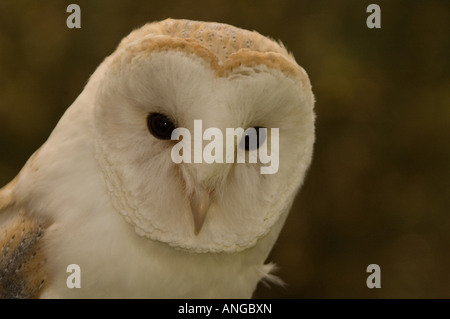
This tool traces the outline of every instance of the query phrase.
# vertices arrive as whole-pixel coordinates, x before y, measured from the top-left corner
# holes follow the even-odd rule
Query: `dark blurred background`
[[[254,297],[265,298],[450,298],[450,1],[413,1],[322,1],[268,1],[169,1],[0,0],[0,185],[5,184],[15,176],[31,154],[44,142],[61,116],[82,90],[89,77],[104,58],[114,50],[121,38],[144,23],[169,17],[228,23],[282,40],[309,74],[317,102],[317,138],[313,163],[285,226],[269,259],[279,264],[278,274],[287,284],[285,288],[259,286]],[[66,8],[71,2],[81,6],[81,29],[68,29]],[[381,29],[368,29],[366,8],[371,2],[381,6]],[[381,266],[381,289],[368,289],[366,267],[373,263]]]

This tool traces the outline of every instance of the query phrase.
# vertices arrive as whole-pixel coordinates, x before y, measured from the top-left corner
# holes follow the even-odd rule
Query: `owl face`
[[[192,252],[236,252],[254,246],[260,238],[275,230],[274,224],[283,222],[310,163],[314,138],[313,96],[307,76],[281,46],[258,34],[223,25],[170,20],[149,25],[132,33],[104,63],[108,66],[101,78],[95,102],[95,122],[97,158],[107,190],[114,207],[135,229],[137,234]],[[225,133],[227,128],[267,128],[267,137],[260,142],[269,145],[275,141],[270,132],[277,127],[279,134],[276,158],[279,162],[278,169],[274,174],[261,174],[262,162],[228,163],[175,163],[170,153],[179,141],[168,138],[173,128],[184,128],[193,133],[197,120],[201,120],[203,129],[216,128]],[[236,137],[233,148],[246,147],[242,137]],[[245,150],[247,157],[253,152],[258,156],[259,142],[256,148]],[[209,143],[203,140],[202,148]]]

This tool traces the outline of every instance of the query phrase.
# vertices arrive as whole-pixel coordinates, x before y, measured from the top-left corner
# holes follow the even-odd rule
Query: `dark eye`
[[[171,139],[172,132],[175,128],[174,123],[166,116],[162,114],[158,113],[151,113],[147,119],[147,124],[150,132],[155,138],[166,140]]]
[[[244,135],[239,144],[240,149],[245,149],[246,151],[250,151],[258,149],[265,141],[266,139],[266,128],[258,127],[251,127],[253,128],[248,128],[244,133]]]

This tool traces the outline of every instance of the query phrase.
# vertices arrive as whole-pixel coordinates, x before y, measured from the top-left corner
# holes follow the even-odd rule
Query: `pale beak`
[[[210,206],[210,193],[203,189],[195,190],[191,196],[190,201],[191,210],[193,215],[194,223],[194,229],[195,235],[198,235],[203,225],[206,218],[207,213]]]

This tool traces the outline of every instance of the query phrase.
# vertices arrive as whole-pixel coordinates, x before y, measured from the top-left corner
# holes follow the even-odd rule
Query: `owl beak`
[[[195,235],[198,235],[204,223],[208,211],[210,206],[210,193],[204,189],[196,190],[191,196],[190,204],[194,220],[194,229]]]

